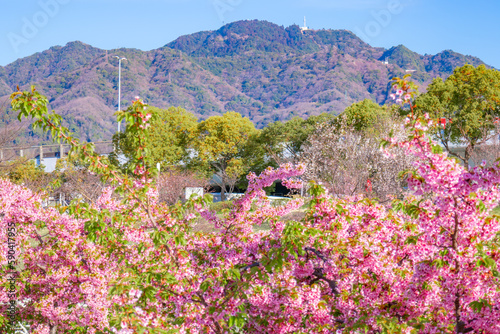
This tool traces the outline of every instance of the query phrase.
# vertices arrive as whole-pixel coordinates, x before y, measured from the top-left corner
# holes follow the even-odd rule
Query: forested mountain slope
[[[110,139],[116,128],[114,113],[117,106],[118,62],[114,55],[128,58],[122,64],[122,107],[126,107],[135,96],[142,97],[147,103],[159,107],[182,106],[202,119],[229,111],[236,111],[249,118],[259,127],[276,120],[286,120],[296,115],[304,117],[322,112],[339,113],[348,105],[367,98],[382,104],[388,99],[389,80],[395,76],[401,76],[412,70],[413,79],[425,86],[436,76],[447,77],[458,66],[468,63],[475,65],[483,64],[478,58],[463,55],[447,50],[435,55],[420,55],[401,45],[387,50],[370,46],[347,30],[317,30],[301,31],[298,26],[284,27],[263,21],[239,21],[224,26],[216,31],[208,31],[182,36],[161,48],[149,51],[133,49],[102,50],[80,42],[72,42],[63,47],[57,46],[14,62],[0,69],[0,96],[7,97],[19,85],[22,90],[33,84],[50,99],[51,108],[62,114],[67,124],[84,140],[97,140]],[[17,143],[48,140],[28,130],[17,139]],[[1,114],[0,122],[7,125],[15,116],[7,110]]]

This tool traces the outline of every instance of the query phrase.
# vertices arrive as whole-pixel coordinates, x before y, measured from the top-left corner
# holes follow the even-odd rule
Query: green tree
[[[299,117],[295,117],[286,122],[277,121],[266,126],[262,131],[259,136],[254,138],[255,141],[254,146],[258,147],[262,150],[261,154],[264,158],[261,159],[263,164],[268,166],[270,165],[275,166],[288,161],[298,161],[304,144],[311,133],[317,129],[319,124],[333,120],[334,116],[323,112],[322,114],[304,119]]]
[[[36,192],[46,191],[54,177],[44,171],[45,166],[43,165],[36,166],[35,161],[24,158],[20,158],[13,161],[6,162],[4,166],[0,171],[0,177],[4,177],[10,179],[10,181],[16,184],[22,185]]]
[[[335,116],[326,113],[321,114],[304,119],[297,116],[285,122],[278,121],[269,124],[258,133],[254,134],[250,139],[246,147],[245,154],[245,160],[251,171],[259,174],[268,167],[278,167],[280,164],[288,162],[298,162],[301,158],[304,145],[307,141],[307,138],[318,128],[320,124],[333,120]],[[243,178],[239,181],[238,185],[243,188],[247,186],[247,180]],[[272,192],[276,184],[269,187],[265,190]]]
[[[154,107],[149,107],[147,111],[151,113],[151,125],[148,129],[147,134],[148,138],[146,150],[148,156],[149,164],[154,166],[158,163],[165,167],[178,164],[187,159],[189,150],[189,143],[190,133],[196,128],[197,120],[195,116],[184,109],[179,107],[171,107],[167,109],[161,109]],[[128,128],[122,133],[118,133],[113,136],[113,141],[116,149],[110,157],[111,161],[125,169],[129,168],[136,154],[138,143],[134,134]],[[120,163],[119,159],[120,155],[125,156],[125,162]]]
[[[368,99],[353,104],[345,109],[338,119],[344,118],[346,125],[351,126],[358,131],[365,131],[373,127],[379,121],[380,117],[387,117],[389,114],[385,108],[374,102]]]
[[[40,178],[44,174],[44,165],[36,166],[36,165],[34,160],[28,160],[24,158],[20,158],[19,160],[12,163],[11,164],[13,168],[7,174],[10,180],[14,183],[18,184],[22,184],[29,180]]]
[[[247,170],[244,154],[250,137],[258,132],[255,128],[253,123],[247,118],[236,112],[228,112],[221,116],[213,116],[199,123],[192,136],[193,140],[192,143],[197,156],[192,162],[204,167],[215,176],[215,180],[221,187],[221,199],[224,201],[226,197],[225,194],[227,186],[233,186],[236,182]]]
[[[434,118],[443,120],[444,125],[439,121],[432,130],[434,135],[450,154],[460,159],[466,166],[475,148],[491,139],[496,134],[494,121],[500,116],[500,72],[493,69],[488,69],[483,65],[476,67],[468,64],[455,69],[453,74],[444,81],[440,78],[436,78],[429,86],[426,93],[419,96],[415,101],[415,111],[422,114],[427,113]],[[453,144],[466,147],[463,153],[451,149]]]

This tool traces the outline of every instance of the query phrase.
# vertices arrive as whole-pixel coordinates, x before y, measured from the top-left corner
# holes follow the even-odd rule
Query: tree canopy
[[[339,119],[345,119],[346,125],[351,126],[358,131],[362,131],[374,127],[375,124],[381,117],[388,116],[388,113],[386,109],[378,104],[366,98],[365,100],[355,103],[350,106],[346,108]]]
[[[211,116],[207,120],[200,122],[192,133],[192,145],[197,155],[193,162],[196,164],[201,164],[205,166],[207,170],[215,174],[216,180],[221,187],[221,199],[225,200],[225,189],[227,185],[234,185],[239,178],[243,175],[246,169],[243,163],[245,149],[250,137],[259,132],[255,128],[254,124],[247,118],[236,112],[229,112],[219,116]]]
[[[327,122],[333,120],[334,116],[323,112],[322,114],[305,119],[298,117],[294,117],[286,122],[278,121],[267,125],[262,131],[259,137],[255,139],[257,141],[257,145],[264,149],[265,153],[268,157],[265,163],[276,165],[289,161],[297,161],[302,151],[303,146],[307,139],[317,128],[319,123]]]
[[[162,109],[154,107],[148,107],[147,111],[151,113],[151,123],[147,130],[148,141],[146,149],[149,159],[151,165],[158,163],[165,167],[177,164],[187,158],[188,154],[190,133],[196,128],[197,120],[193,114],[180,107],[171,107],[167,109]],[[120,165],[125,167],[129,166],[132,158],[136,155],[138,143],[134,134],[128,128],[122,133],[114,134],[113,141],[117,149],[111,156],[113,161],[118,164],[119,155],[123,155],[126,161]]]
[[[356,123],[351,122],[341,116],[337,122],[319,125],[318,130],[311,134],[304,146],[301,161],[307,167],[302,179],[320,182],[328,189],[330,194],[340,197],[351,196],[355,194],[363,194],[368,197],[377,198],[382,201],[387,201],[394,196],[402,196],[406,183],[400,176],[401,172],[411,168],[414,159],[401,148],[393,148],[387,152],[380,151],[380,145],[383,140],[391,136],[400,139],[408,136],[400,118],[389,119],[388,117],[380,118],[377,114],[371,127],[356,127]]]
[[[421,114],[428,113],[431,117],[442,120],[433,128],[433,134],[451,154],[457,157],[467,164],[475,147],[485,143],[492,138],[495,132],[495,121],[500,115],[500,72],[494,69],[489,69],[482,65],[475,67],[471,65],[465,65],[455,69],[453,74],[444,81],[440,78],[436,78],[428,87],[427,92],[419,96],[415,101],[415,111]],[[465,146],[465,151],[461,153],[451,149],[453,145]]]

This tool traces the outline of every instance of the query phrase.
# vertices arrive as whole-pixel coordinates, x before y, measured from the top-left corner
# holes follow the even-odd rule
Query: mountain
[[[352,33],[345,30],[330,30],[308,31],[303,33],[297,25],[286,28],[269,22],[255,20],[253,21],[240,21],[228,24],[213,32],[202,32],[181,37],[165,46],[174,49],[179,50],[195,57],[204,56],[216,57],[237,56],[247,52],[258,51],[268,53],[292,53],[305,54],[319,51],[325,46],[335,45],[339,49],[356,57],[363,53],[369,53],[375,50],[381,51],[381,49],[372,48]]]
[[[80,42],[72,42],[63,47],[57,46],[14,62],[0,69],[0,100],[4,99],[19,86],[23,90],[33,84],[50,99],[50,106],[63,116],[67,125],[83,140],[94,141],[110,139],[116,128],[114,113],[117,104],[118,62],[113,56],[127,57],[122,63],[122,107],[126,107],[137,95],[156,107],[182,106],[201,119],[228,111],[236,111],[248,117],[259,127],[276,120],[286,120],[294,116],[305,117],[323,112],[338,113],[352,103],[368,98],[382,104],[388,99],[391,78],[411,72],[414,80],[424,86],[437,76],[446,77],[452,73],[454,68],[467,63],[478,65],[483,63],[480,59],[446,50],[436,55],[420,55],[401,45],[388,49],[372,47],[348,30],[302,30],[297,26],[283,27],[269,22],[256,20],[230,23],[215,31],[205,31],[180,37],[161,48],[145,52],[135,49],[102,50]],[[50,139],[28,129],[18,138],[17,143],[46,141]],[[16,116],[8,109],[1,115],[0,123],[9,124]]]

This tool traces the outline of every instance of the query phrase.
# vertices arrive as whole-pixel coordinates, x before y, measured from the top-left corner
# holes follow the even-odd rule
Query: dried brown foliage
[[[500,141],[499,134],[497,134],[494,139],[487,143],[476,147],[475,148],[471,155],[471,159],[470,164],[474,166],[481,164],[484,162],[487,166],[491,166],[495,164],[496,160],[500,158]]]
[[[206,189],[208,186],[208,180],[197,174],[197,173],[176,168],[172,168],[161,173],[158,178],[158,184],[159,200],[168,204],[171,205],[184,198],[184,192],[186,187],[202,187]]]
[[[371,197],[376,197],[383,201],[387,200],[393,196],[400,196],[404,191],[405,181],[399,176],[402,171],[411,168],[412,158],[399,149],[391,149],[391,158],[384,153],[380,147],[381,140],[388,137],[391,132],[395,136],[405,136],[406,132],[402,124],[385,118],[380,120],[371,128],[367,131],[358,131],[344,122],[333,124],[324,124],[313,134],[309,138],[302,160],[307,166],[305,176],[305,180],[314,180],[320,182],[333,194],[340,197],[361,194]]]
[[[102,182],[99,176],[91,173],[85,168],[72,166],[71,165],[61,171],[59,177],[61,181],[60,187],[56,188],[52,193],[52,195],[56,201],[60,201],[62,204],[67,203],[75,199],[80,199],[90,204],[95,203],[98,198],[102,193],[107,184]]]
[[[19,135],[28,125],[28,121],[24,119],[20,122],[16,121],[8,122],[0,118],[0,171],[8,170],[12,168],[14,160],[17,163],[22,163],[22,159],[18,161],[15,150],[10,148],[13,144],[14,141]],[[0,99],[0,116],[4,116],[6,112],[6,108],[9,101],[8,99]]]
[[[14,183],[19,184],[37,193],[45,192],[53,180],[53,176],[49,173],[45,173],[42,169],[36,166],[34,161],[27,158],[19,158],[12,161],[6,161],[3,166],[0,175],[9,179]]]

